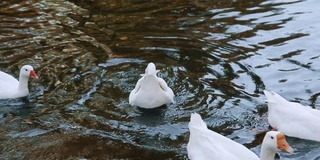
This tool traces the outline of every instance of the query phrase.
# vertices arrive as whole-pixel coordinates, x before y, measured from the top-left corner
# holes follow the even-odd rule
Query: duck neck
[[[262,145],[261,150],[260,156],[260,160],[274,160],[274,159],[276,152],[264,145]]]
[[[28,81],[29,77],[21,76],[20,74],[19,79],[18,91],[19,89],[20,91],[28,93],[29,92],[28,89]]]

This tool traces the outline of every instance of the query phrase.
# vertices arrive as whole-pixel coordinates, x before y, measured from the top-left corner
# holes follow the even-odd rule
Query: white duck
[[[319,124],[320,120],[320,111],[312,108],[308,106],[304,106],[298,103],[294,102],[290,102],[285,99],[276,93],[275,92],[271,92],[264,90],[264,93],[267,99],[268,109],[268,119],[269,123],[274,129],[284,133],[288,136],[297,137],[303,139],[313,140],[316,141],[320,141],[320,128]]]
[[[19,81],[12,76],[4,72],[0,71],[0,99],[18,98],[21,97],[27,96],[29,94],[28,85],[28,81],[29,77],[32,77],[38,79],[38,77],[35,72],[32,66],[28,65],[24,65],[20,70],[20,72]]]
[[[139,107],[148,109],[155,108],[161,106],[165,104],[172,103],[173,101],[174,94],[171,88],[169,88],[166,82],[161,78],[157,77],[156,73],[160,71],[155,69],[157,68],[156,67],[154,63],[149,63],[146,69],[145,70],[145,74],[141,74],[142,78],[139,79],[134,89],[130,92],[129,99],[129,104],[133,106],[139,106]]]
[[[189,159],[194,160],[259,160],[259,157],[254,153],[242,145],[236,142],[213,131],[209,130],[199,114],[193,113],[190,120],[189,125],[190,134],[189,141],[187,147],[188,155]],[[274,160],[275,153],[280,150],[289,152],[293,154],[293,150],[287,142],[283,133],[276,131],[268,131],[265,136],[262,143],[260,156],[262,160]]]

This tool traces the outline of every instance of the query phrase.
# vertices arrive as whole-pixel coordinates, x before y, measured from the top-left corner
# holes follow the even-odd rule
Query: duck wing
[[[19,86],[19,81],[17,79],[10,75],[4,72],[1,72],[0,70],[0,86],[1,90],[0,92],[6,91],[14,89],[17,89],[18,84]]]
[[[308,106],[304,106],[298,103],[288,101],[276,93],[274,92],[264,91],[267,98],[268,106],[268,120],[271,126],[277,128],[277,130],[289,136],[296,137],[303,139],[307,139],[311,140],[320,141],[320,128],[318,123],[320,120],[320,111],[312,108]]]
[[[172,90],[162,78],[157,77],[157,79],[159,83],[161,89],[166,92],[166,93],[168,97],[169,99],[170,97],[171,102],[174,102],[173,98],[174,96],[174,92]]]
[[[234,141],[215,132],[208,129],[204,123],[199,115],[195,113],[191,115],[191,120],[189,124],[190,136],[189,142],[187,147],[188,153],[189,158],[193,160],[198,160],[202,159],[204,160],[215,159],[242,160],[246,159],[255,160],[259,160],[259,157],[251,151],[242,145]]]
[[[129,97],[129,103],[130,105],[134,105],[134,103],[133,102],[138,91],[140,90],[141,86],[141,79],[139,79],[135,86],[135,88],[130,92]]]

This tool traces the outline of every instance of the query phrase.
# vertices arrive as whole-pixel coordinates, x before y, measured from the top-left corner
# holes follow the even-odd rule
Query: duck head
[[[21,69],[20,72],[20,76],[27,77],[31,77],[37,79],[38,79],[38,77],[34,70],[32,66],[28,65],[24,65]]]
[[[293,153],[294,151],[291,146],[290,146],[286,140],[285,135],[283,133],[276,131],[269,131],[265,136],[263,142],[264,143],[271,148],[269,149],[275,151],[273,152],[280,151],[284,151],[289,153]]]

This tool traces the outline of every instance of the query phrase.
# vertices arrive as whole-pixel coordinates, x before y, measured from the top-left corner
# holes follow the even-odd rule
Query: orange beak
[[[39,78],[33,69],[32,71],[31,69],[30,73],[30,77],[37,79]]]
[[[292,148],[287,142],[285,138],[285,135],[282,133],[281,133],[277,135],[277,141],[278,149],[282,151],[285,151],[289,153],[294,153],[294,150]]]

